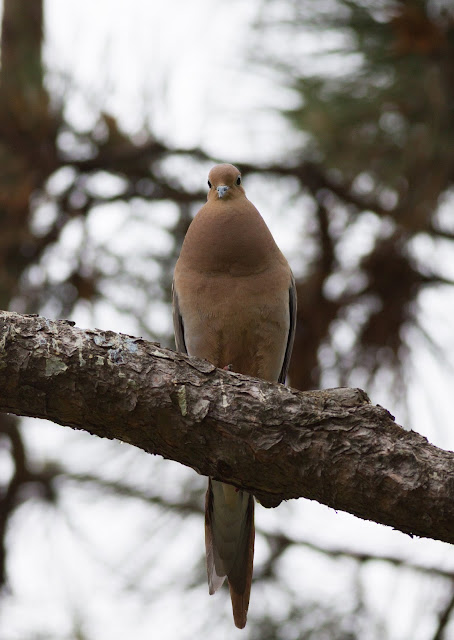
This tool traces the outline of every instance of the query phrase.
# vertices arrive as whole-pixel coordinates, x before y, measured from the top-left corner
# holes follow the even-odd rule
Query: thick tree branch
[[[167,350],[139,338],[97,330],[81,330],[64,321],[53,322],[43,318],[0,312],[0,411],[44,418],[103,437],[115,438],[189,466],[201,473],[249,490],[266,506],[275,506],[285,499],[305,497],[377,522],[392,526],[406,533],[454,542],[454,454],[432,446],[420,434],[402,429],[384,408],[372,405],[363,390],[342,388],[313,392],[302,392],[217,369],[206,362]]]

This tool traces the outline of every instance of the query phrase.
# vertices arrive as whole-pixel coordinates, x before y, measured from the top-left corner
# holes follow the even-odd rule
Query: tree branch
[[[372,405],[363,390],[346,388],[303,392],[217,369],[207,362],[170,351],[142,339],[107,331],[78,329],[67,321],[52,321],[39,317],[0,312],[0,411],[43,418],[103,437],[115,438],[189,466],[204,475],[209,475],[252,492],[266,506],[277,506],[282,500],[305,497],[370,520],[389,525],[406,533],[454,542],[454,454],[432,446],[420,434],[402,429],[384,408]]]

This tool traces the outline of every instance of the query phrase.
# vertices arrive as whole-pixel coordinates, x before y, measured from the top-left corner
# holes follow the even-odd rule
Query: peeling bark
[[[345,388],[303,392],[217,369],[207,362],[168,350],[142,339],[107,331],[78,329],[67,321],[52,321],[39,317],[0,312],[0,411],[43,418],[106,438],[114,438],[189,466],[199,472],[248,490],[265,506],[277,506],[282,500],[305,497],[364,518],[391,526],[409,534],[454,542],[454,454],[437,448],[420,435],[396,425],[390,413],[379,406],[373,406],[362,390]]]

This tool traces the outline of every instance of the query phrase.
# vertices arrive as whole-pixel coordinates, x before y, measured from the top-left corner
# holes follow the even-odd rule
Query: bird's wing
[[[278,380],[279,383],[285,384],[291,357],[295,334],[296,323],[297,301],[295,281],[293,275],[292,276],[291,285],[289,289],[289,330],[287,343],[282,368]]]
[[[177,351],[184,353],[188,353],[187,352],[184,335],[184,325],[182,316],[180,312],[178,300],[178,296],[175,288],[175,284],[173,281],[172,286],[172,295],[173,317],[174,331],[176,347]]]

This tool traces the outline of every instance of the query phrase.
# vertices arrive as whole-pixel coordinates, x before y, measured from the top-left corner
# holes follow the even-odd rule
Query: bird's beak
[[[217,187],[218,197],[221,198],[223,197],[229,188],[228,186],[223,185]]]

